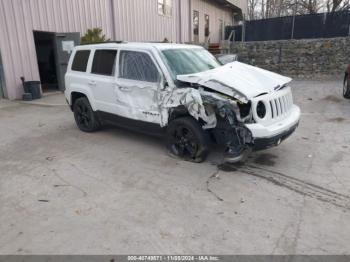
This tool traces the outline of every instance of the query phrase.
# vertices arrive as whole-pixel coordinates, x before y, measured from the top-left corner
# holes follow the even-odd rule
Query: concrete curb
[[[62,104],[50,103],[34,102],[30,101],[18,101],[19,104],[36,105],[36,106],[49,107],[68,106],[67,105],[66,103]]]

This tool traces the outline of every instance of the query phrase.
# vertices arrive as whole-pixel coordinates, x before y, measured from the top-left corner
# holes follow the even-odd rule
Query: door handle
[[[120,86],[118,87],[120,91],[126,92],[130,92],[132,89],[130,87]]]
[[[90,81],[87,83],[91,86],[95,86],[96,85],[96,81]]]

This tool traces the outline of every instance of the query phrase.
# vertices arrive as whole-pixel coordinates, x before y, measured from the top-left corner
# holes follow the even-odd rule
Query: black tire
[[[171,154],[184,160],[198,163],[203,162],[206,158],[208,154],[210,141],[208,133],[204,131],[198,122],[194,118],[190,117],[181,117],[170,122],[170,124],[168,125],[166,137],[167,148]]]
[[[349,99],[350,99],[350,84],[348,80],[348,75],[345,75],[343,85],[343,94],[344,98]]]
[[[101,125],[94,112],[87,98],[85,97],[81,97],[76,100],[73,106],[74,117],[77,125],[81,131],[88,132],[92,132],[96,131],[100,129]]]

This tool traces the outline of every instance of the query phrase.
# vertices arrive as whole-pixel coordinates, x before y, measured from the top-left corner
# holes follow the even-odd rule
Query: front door
[[[80,44],[80,33],[55,33],[55,39],[54,39],[56,63],[57,77],[59,90],[64,91],[65,87],[65,83],[64,79],[68,64],[69,58],[71,54],[74,47],[75,46]]]
[[[121,50],[118,55],[119,59],[118,66],[118,75],[114,90],[116,98],[116,106],[119,112],[119,115],[136,120],[154,123],[160,123],[160,111],[159,113],[157,94],[160,83],[160,71],[150,53],[141,51],[137,51]]]

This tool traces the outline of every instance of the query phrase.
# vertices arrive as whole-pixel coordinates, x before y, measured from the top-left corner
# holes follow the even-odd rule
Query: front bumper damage
[[[285,115],[285,119],[280,119],[273,123],[258,123],[253,121],[253,114],[250,108],[248,113],[241,113],[242,106],[249,104],[226,95],[210,91],[200,86],[188,87],[175,89],[168,92],[164,91],[159,99],[161,112],[161,126],[167,126],[168,122],[173,119],[173,114],[179,107],[184,109],[202,125],[203,129],[209,133],[216,144],[226,147],[224,156],[225,162],[236,162],[243,161],[248,154],[252,151],[267,148],[278,144],[294,132],[300,117],[300,110],[297,106],[293,106],[289,116]]]
[[[202,95],[204,103],[208,109],[208,104],[214,111],[217,119],[217,123],[215,128],[211,130],[212,133],[217,144],[223,145],[226,147],[224,156],[225,162],[237,162],[243,160],[250,151],[254,144],[253,136],[251,131],[244,125],[243,120],[240,115],[239,109],[236,102],[228,100],[219,100],[214,97],[210,95],[206,94],[207,95]]]
[[[267,149],[272,147],[277,146],[283,141],[289,137],[297,128],[299,124],[299,122],[287,130],[277,135],[271,137],[263,138],[258,138],[254,140],[254,142],[253,151],[257,151]]]

